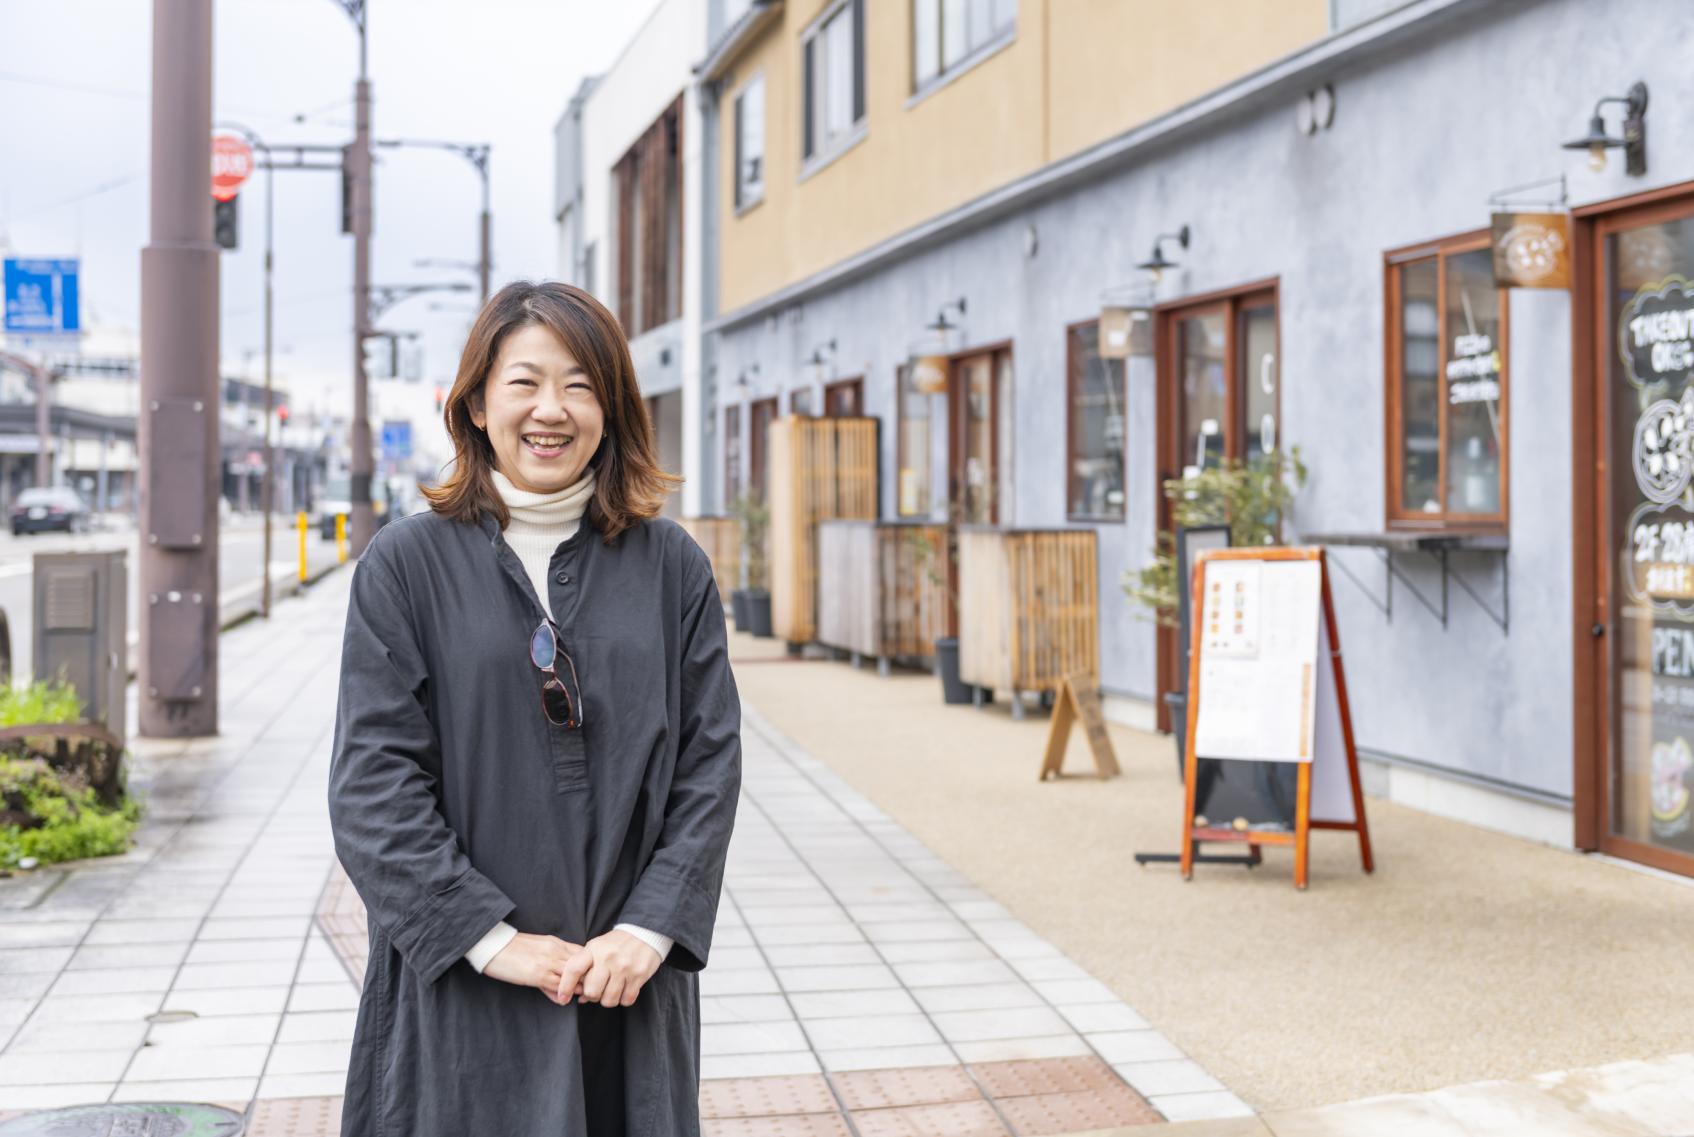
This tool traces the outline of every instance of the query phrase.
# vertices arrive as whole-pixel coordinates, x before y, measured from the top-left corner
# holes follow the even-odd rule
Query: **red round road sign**
[[[213,197],[220,201],[227,201],[234,198],[242,184],[252,172],[254,164],[252,148],[243,138],[231,135],[217,135],[212,138],[211,168]]]

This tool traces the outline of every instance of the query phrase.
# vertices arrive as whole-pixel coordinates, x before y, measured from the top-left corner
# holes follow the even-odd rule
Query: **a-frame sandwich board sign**
[[[1191,879],[1196,841],[1293,846],[1295,887],[1306,889],[1309,875],[1309,834],[1312,829],[1346,830],[1358,834],[1363,870],[1371,873],[1373,862],[1344,671],[1324,551],[1320,548],[1263,547],[1209,550],[1201,554],[1193,574],[1192,627],[1186,730],[1182,876]],[[1200,758],[1267,763],[1295,763],[1297,772],[1290,823],[1255,824],[1196,815]]]

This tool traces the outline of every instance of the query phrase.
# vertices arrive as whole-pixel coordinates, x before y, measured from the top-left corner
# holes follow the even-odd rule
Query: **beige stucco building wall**
[[[869,0],[865,7],[865,120],[863,137],[835,159],[801,177],[801,47],[804,34],[831,4],[825,0],[788,0],[779,19],[731,63],[722,92],[721,154],[734,155],[734,97],[757,75],[765,80],[765,183],[763,200],[736,214],[733,160],[719,162],[721,218],[719,311],[729,312],[1063,157],[1108,139],[1317,39],[1327,32],[1328,0],[1020,0],[1015,38],[940,87],[912,96],[910,0]]]

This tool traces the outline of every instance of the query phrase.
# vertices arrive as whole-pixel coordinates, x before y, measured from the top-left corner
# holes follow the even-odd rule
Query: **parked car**
[[[343,477],[328,479],[318,505],[318,527],[321,539],[332,540],[336,537],[336,518],[349,516],[351,507],[350,479]]]
[[[56,530],[72,533],[88,532],[91,527],[91,514],[87,505],[75,491],[67,487],[38,487],[22,491],[14,502],[11,511],[11,530],[14,536],[25,533]]]

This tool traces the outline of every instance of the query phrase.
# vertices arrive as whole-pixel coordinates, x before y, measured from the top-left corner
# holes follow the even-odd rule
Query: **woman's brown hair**
[[[663,471],[658,464],[653,428],[638,386],[626,337],[616,318],[591,294],[565,283],[514,282],[501,289],[483,308],[470,333],[444,411],[445,425],[456,450],[452,473],[442,485],[422,489],[435,512],[473,524],[483,510],[493,514],[504,529],[510,515],[493,482],[494,454],[488,435],[474,425],[470,413],[474,399],[479,398],[506,336],[515,329],[532,325],[544,327],[555,333],[573,358],[585,369],[604,416],[604,436],[590,463],[596,475],[595,491],[585,517],[607,542],[641,520],[656,516],[682,478]]]

